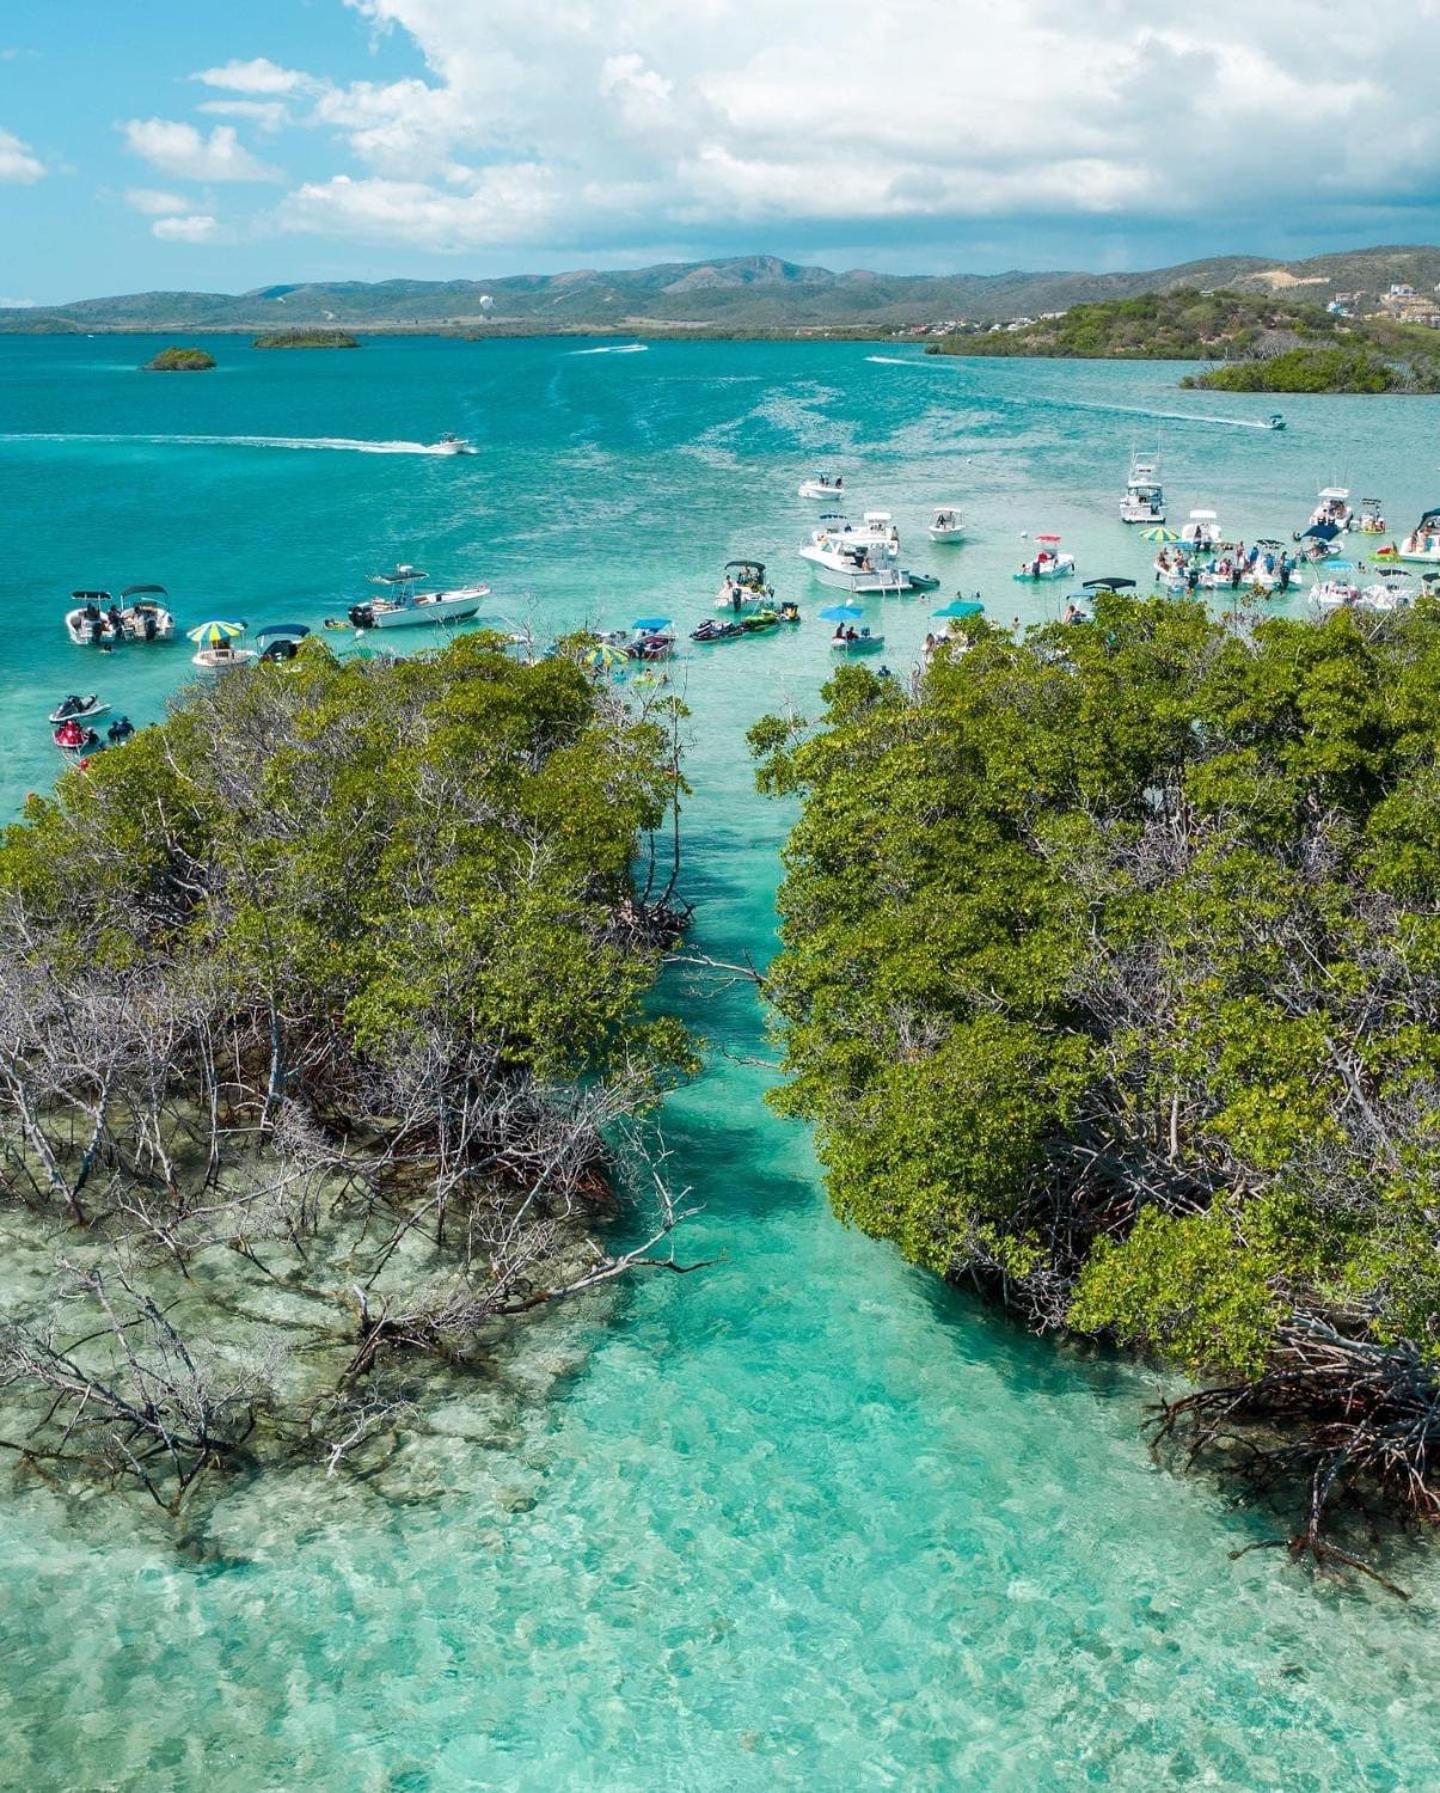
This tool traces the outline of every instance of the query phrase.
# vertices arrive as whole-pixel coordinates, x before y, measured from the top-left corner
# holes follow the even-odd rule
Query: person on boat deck
[[[832,644],[836,645],[843,644],[846,640],[845,628],[842,622],[837,624],[832,640]]]

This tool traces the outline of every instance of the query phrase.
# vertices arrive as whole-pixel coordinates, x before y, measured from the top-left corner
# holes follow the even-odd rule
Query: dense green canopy
[[[1340,614],[1324,625],[1271,619],[1240,635],[1191,604],[1098,595],[1093,624],[1033,630],[1023,644],[983,628],[969,652],[933,664],[915,697],[857,667],[837,675],[817,734],[772,718],[753,731],[765,785],[804,792],[782,892],[784,948],[769,979],[791,1074],[781,1104],[814,1120],[836,1211],[946,1277],[979,1277],[1039,1325],[1105,1333],[1272,1395],[1279,1369],[1323,1350],[1425,1386],[1440,1355],[1440,913],[1440,606],[1381,621]],[[1415,1454],[1395,1476],[1412,1505],[1435,1504],[1409,1484]],[[1330,1384],[1306,1397],[1311,1418],[1328,1407]],[[1418,1429],[1420,1482],[1432,1432]]]

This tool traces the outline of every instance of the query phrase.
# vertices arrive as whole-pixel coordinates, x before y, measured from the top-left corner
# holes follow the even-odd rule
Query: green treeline
[[[1293,349],[1259,359],[1231,362],[1202,374],[1186,375],[1180,382],[1183,387],[1236,392],[1302,393],[1381,393],[1400,390],[1435,390],[1440,370],[1429,370],[1423,379],[1409,378],[1380,355],[1365,347],[1311,347]]]
[[[420,1396],[411,1362],[426,1354],[463,1365],[506,1317],[629,1268],[591,1239],[618,1190],[612,1155],[627,1126],[690,1059],[683,1031],[642,1008],[674,930],[658,876],[638,888],[631,868],[667,818],[678,774],[666,718],[639,719],[565,657],[519,665],[486,636],[468,636],[433,657],[341,663],[314,639],[292,661],[223,676],[178,699],[168,720],[63,776],[53,797],[33,797],[0,842],[0,1223],[54,1269],[31,1306],[0,1324],[0,1434],[51,1472],[141,1481],[168,1506],[204,1471],[311,1453],[334,1464],[405,1428]]]
[[[214,358],[207,352],[196,348],[174,346],[160,352],[145,365],[146,371],[205,371],[213,369],[216,365]]]
[[[253,339],[252,346],[257,349],[354,349],[360,346],[358,339],[349,332],[339,329],[307,328],[293,328],[261,334]]]
[[[982,1283],[1037,1327],[1099,1334],[1162,1355],[1208,1381],[1169,1421],[1193,1426],[1202,1445],[1249,1418],[1281,1424],[1285,1444],[1244,1455],[1258,1479],[1317,1481],[1309,1543],[1332,1493],[1365,1482],[1432,1518],[1440,1337],[1440,913],[1440,607],[1427,601],[1386,623],[1267,621],[1239,636],[1192,604],[1100,596],[1093,623],[1032,630],[1024,642],[984,629],[968,652],[933,664],[916,696],[857,667],[836,674],[818,730],[771,718],[752,731],[763,788],[804,794],[782,885],[783,949],[768,979],[790,1072],[778,1104],[814,1121],[835,1211],[944,1277]]]

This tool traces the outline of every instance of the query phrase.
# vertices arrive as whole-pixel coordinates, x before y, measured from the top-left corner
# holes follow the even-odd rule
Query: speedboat
[[[648,662],[666,659],[672,654],[677,638],[671,633],[654,630],[637,630],[633,638],[626,642],[624,650],[629,659]]]
[[[109,705],[100,701],[96,693],[85,696],[70,694],[49,715],[48,720],[52,727],[71,722],[89,722],[109,712]]]
[[[452,433],[446,433],[432,447],[432,452],[453,455],[473,455],[478,452],[475,446],[468,438]]]
[[[1182,548],[1189,551],[1211,551],[1222,539],[1216,511],[1208,509],[1197,509],[1190,512],[1187,521],[1181,526],[1180,541]]]
[[[1126,491],[1120,505],[1120,520],[1127,524],[1162,525],[1165,521],[1165,503],[1158,456],[1143,456],[1132,453],[1130,469]]]
[[[715,608],[736,613],[774,599],[773,590],[766,581],[764,563],[755,560],[737,559],[726,563],[722,584],[715,601]]]
[[[1281,413],[1276,412],[1271,414],[1265,422],[1265,427],[1273,431],[1282,431],[1286,429],[1286,420]]]
[[[385,587],[387,595],[355,604],[347,611],[351,625],[356,631],[461,620],[474,616],[490,592],[489,585],[481,584],[447,590],[432,590],[420,588],[429,575],[415,567],[401,563],[390,573],[372,576],[372,583]]]
[[[113,646],[124,639],[124,627],[122,615],[108,591],[92,590],[77,590],[71,594],[77,605],[65,615],[65,629],[72,644],[90,646]]]
[[[1400,544],[1397,554],[1383,556],[1413,563],[1430,564],[1440,564],[1440,508],[1425,511],[1416,527]]]
[[[861,655],[880,650],[884,645],[884,634],[873,634],[868,627],[857,631],[853,627],[848,629],[837,629],[831,638],[829,644],[832,651],[850,655]]]
[[[174,617],[162,601],[168,595],[162,585],[144,584],[127,587],[121,593],[120,619],[125,640],[135,642],[150,642],[172,639],[174,632]]]
[[[1362,502],[1361,515],[1355,527],[1362,533],[1383,535],[1386,529],[1381,500],[1377,498],[1363,498]]]
[[[1016,580],[1041,580],[1072,576],[1077,568],[1073,554],[1059,552],[1060,536],[1052,534],[1040,534],[1035,539],[1041,545],[1034,556],[1023,562],[1013,575]]]
[[[818,473],[799,484],[798,495],[803,498],[818,500],[843,501],[843,476],[832,477],[824,473]]]
[[[232,641],[222,641],[200,647],[192,657],[192,664],[203,672],[218,673],[248,665],[257,660],[256,650],[237,645]]]
[[[954,543],[962,540],[965,532],[963,520],[959,509],[955,507],[936,507],[929,529],[929,534],[932,541],[939,543]]]
[[[1350,493],[1348,489],[1333,486],[1320,489],[1315,509],[1309,517],[1307,527],[1330,524],[1340,531],[1345,531],[1353,525],[1354,514],[1350,504]]]
[[[256,647],[261,661],[273,663],[286,662],[295,658],[299,651],[299,643],[311,633],[309,626],[283,623],[268,625],[256,631],[255,637]]]
[[[821,583],[857,594],[896,594],[913,589],[910,574],[899,565],[899,536],[888,513],[867,511],[863,524],[858,528],[834,514],[820,518],[820,525],[798,551]]]
[[[1360,597],[1360,588],[1351,580],[1339,577],[1318,581],[1310,594],[1310,602],[1323,613],[1354,606]]]

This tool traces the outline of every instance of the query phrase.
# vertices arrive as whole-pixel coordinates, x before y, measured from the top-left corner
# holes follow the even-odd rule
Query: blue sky
[[[1204,11],[1172,0],[858,0],[243,0],[239,6],[161,0],[4,0],[0,24],[0,302],[38,302],[158,287],[238,290],[280,280],[475,277],[761,250],[834,265],[913,270],[1148,266],[1229,250],[1280,256],[1374,243],[1440,240],[1440,126],[1433,122],[1440,0],[1377,0],[1361,15],[1312,0],[1211,0]]]

